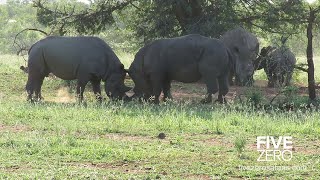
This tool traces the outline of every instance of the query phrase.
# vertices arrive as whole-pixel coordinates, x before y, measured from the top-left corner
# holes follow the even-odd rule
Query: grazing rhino
[[[292,78],[294,68],[296,63],[296,59],[294,54],[288,48],[283,46],[279,48],[269,46],[261,49],[260,55],[254,63],[254,66],[256,70],[261,70],[263,67],[268,79],[268,87],[283,86],[283,85],[288,86],[289,86]]]
[[[212,95],[219,91],[218,101],[223,103],[224,97],[228,91],[228,77],[230,69],[233,65],[233,60],[228,49],[220,40],[206,37],[199,35],[188,35],[176,38],[157,40],[140,49],[136,55],[134,60],[129,69],[129,73],[135,84],[135,86],[133,90],[135,94],[133,97],[142,97],[147,98],[154,96],[154,102],[159,104],[159,96],[163,90],[164,95],[164,99],[171,97],[170,92],[170,85],[172,80],[188,83],[196,82],[201,79],[203,80],[207,87],[207,94],[205,98],[202,102],[207,103],[212,101]],[[242,69],[238,68],[236,72],[241,77],[247,77],[247,75],[242,75],[241,72],[248,72],[247,69]],[[247,68],[247,66],[239,66],[242,68]]]
[[[112,99],[118,99],[123,97],[126,91],[131,90],[123,84],[126,73],[123,65],[109,46],[102,40],[96,37],[64,37],[52,36],[41,40],[34,44],[29,50],[28,67],[28,80],[26,86],[26,90],[28,94],[28,99],[33,100],[32,96],[35,91],[36,100],[41,98],[41,88],[44,78],[50,73],[64,80],[72,80],[77,79],[77,94],[81,102],[82,100],[86,84],[90,81],[94,92],[98,100],[101,101],[101,95],[100,82],[105,80],[105,90],[108,96]]]
[[[229,81],[230,85],[236,84],[241,86],[246,85],[252,85],[253,82],[252,75],[248,75],[248,74],[252,73],[253,75],[253,63],[256,59],[259,52],[259,42],[256,36],[242,28],[237,28],[226,32],[225,34],[221,36],[220,40],[228,47],[236,63],[235,64],[236,67],[231,69],[230,74]],[[246,77],[239,77],[234,71],[235,68],[246,69],[248,72],[241,73],[244,75],[247,74],[248,76]],[[235,81],[233,84],[233,78],[235,75]],[[249,66],[247,67],[241,67],[243,66]]]

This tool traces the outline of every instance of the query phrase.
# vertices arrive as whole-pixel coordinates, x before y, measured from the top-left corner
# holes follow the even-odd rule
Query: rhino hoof
[[[205,98],[207,99],[202,99],[201,102],[203,104],[207,104],[212,102],[212,99],[209,99]]]
[[[130,97],[126,95],[121,99],[126,102],[132,101],[132,97]]]
[[[227,100],[224,98],[222,99],[218,99],[214,102],[217,102],[221,104],[227,104]]]

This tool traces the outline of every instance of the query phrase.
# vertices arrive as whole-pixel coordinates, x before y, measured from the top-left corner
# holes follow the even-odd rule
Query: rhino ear
[[[234,51],[237,53],[241,52],[240,51],[238,47],[236,46],[234,46]]]

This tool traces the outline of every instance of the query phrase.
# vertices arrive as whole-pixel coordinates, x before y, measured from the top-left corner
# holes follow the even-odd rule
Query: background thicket
[[[127,51],[133,53],[145,43],[158,38],[173,37],[185,34],[197,33],[212,37],[218,37],[224,32],[236,26],[242,26],[256,34],[259,38],[262,46],[271,44],[276,45],[281,45],[281,37],[289,37],[286,43],[297,55],[305,55],[307,43],[306,34],[306,25],[302,22],[306,22],[308,6],[302,1],[276,1],[272,4],[268,1],[226,0],[228,1],[210,0],[189,1],[185,0],[157,0],[153,1],[147,0],[138,1],[130,0],[125,0],[95,1],[95,3],[85,3],[73,0],[46,1],[14,0],[9,0],[4,4],[0,4],[0,52],[3,54],[16,53],[17,49],[13,45],[13,41],[16,34],[20,31],[26,28],[35,28],[43,30],[53,35],[97,35],[105,39],[111,46],[117,50]],[[28,31],[18,35],[18,42],[27,48],[32,44],[43,37],[44,35],[38,32]],[[314,49],[318,49],[320,45],[319,31],[318,28],[314,28]],[[314,51],[315,55],[320,52]]]

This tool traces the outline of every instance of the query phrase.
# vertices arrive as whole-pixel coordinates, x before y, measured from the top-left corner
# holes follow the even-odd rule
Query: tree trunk
[[[310,7],[310,12],[308,22],[307,33],[308,43],[306,52],[307,54],[308,72],[308,84],[309,96],[310,100],[315,100],[316,98],[315,84],[314,71],[313,52],[313,33],[312,35],[313,26],[315,18],[315,14],[314,10]]]
[[[201,2],[197,0],[184,0],[180,1],[177,1],[173,6],[173,10],[176,17],[182,30],[182,35],[187,30],[187,26],[194,21],[199,19],[201,17],[202,13],[202,11]],[[190,8],[191,10],[191,11],[187,9]]]

